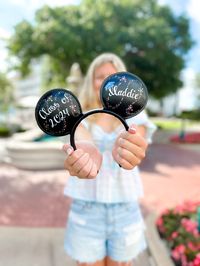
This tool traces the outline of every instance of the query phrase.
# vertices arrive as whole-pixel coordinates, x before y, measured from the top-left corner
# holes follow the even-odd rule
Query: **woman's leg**
[[[106,266],[105,258],[104,260],[98,261],[94,263],[77,263],[77,266]]]
[[[132,262],[120,262],[114,261],[108,257],[106,257],[106,266],[133,266]]]

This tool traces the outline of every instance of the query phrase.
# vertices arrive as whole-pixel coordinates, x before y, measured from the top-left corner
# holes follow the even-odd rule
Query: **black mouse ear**
[[[145,107],[147,102],[148,96],[147,89],[145,85],[141,79],[135,75],[128,72],[118,72],[111,75],[105,79],[101,87],[100,93],[101,101],[103,105],[104,109],[112,111],[117,114],[124,118],[129,118],[134,116],[141,112]]]
[[[36,106],[35,111],[35,115],[37,123],[41,130],[50,135],[55,136],[63,136],[69,134],[77,120],[82,116],[82,112],[80,104],[78,100],[75,95],[73,95],[70,91],[60,88],[58,89],[54,89],[47,92],[40,98]]]

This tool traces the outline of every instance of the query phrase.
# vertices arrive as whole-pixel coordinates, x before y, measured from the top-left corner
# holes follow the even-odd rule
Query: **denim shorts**
[[[144,232],[145,227],[138,203],[137,202],[125,203],[101,203],[84,201],[75,199],[73,200],[69,214],[66,230],[64,247],[67,254],[77,261],[83,263],[93,263],[103,259],[107,256],[111,258],[112,260],[120,262],[128,262],[137,257],[146,247]]]

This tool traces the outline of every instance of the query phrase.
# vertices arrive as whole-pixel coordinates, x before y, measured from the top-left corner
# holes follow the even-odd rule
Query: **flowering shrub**
[[[179,134],[179,135],[172,136],[170,139],[170,141],[174,142],[183,143],[200,143],[200,133],[198,132],[189,132],[191,133],[186,133],[182,135]]]
[[[158,218],[156,222],[157,228],[160,235],[166,242],[169,248],[170,248],[171,256],[173,260],[177,266],[200,266],[200,221],[198,221],[197,209],[200,208],[200,202],[186,202],[182,205],[179,205],[172,209],[165,210]]]

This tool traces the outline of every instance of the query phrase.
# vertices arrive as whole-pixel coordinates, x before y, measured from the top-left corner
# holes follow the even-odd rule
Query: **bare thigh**
[[[106,265],[104,266],[133,266],[132,262],[119,262],[111,260],[109,257],[106,257]]]
[[[94,263],[77,263],[77,266],[106,266],[105,258],[104,260],[98,261]]]

